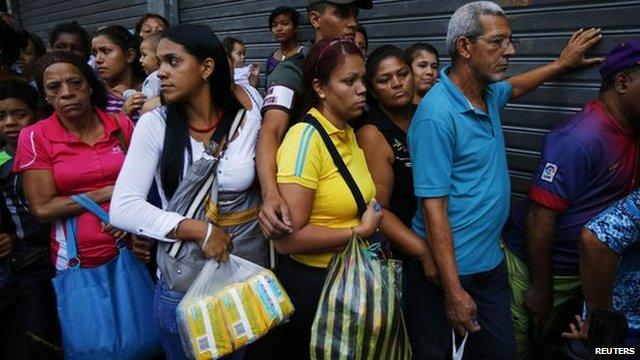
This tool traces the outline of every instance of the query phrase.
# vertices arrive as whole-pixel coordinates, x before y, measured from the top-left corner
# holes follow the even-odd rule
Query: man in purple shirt
[[[561,306],[574,295],[580,294],[579,251],[578,246],[582,227],[597,214],[613,202],[625,196],[637,187],[640,149],[638,142],[640,124],[640,41],[630,41],[616,46],[608,55],[606,61],[600,70],[603,80],[599,98],[587,103],[580,112],[547,135],[538,168],[534,174],[528,196],[524,201],[513,208],[503,231],[505,250],[509,272],[512,300],[511,308],[516,334],[518,359],[527,355],[527,336],[530,325],[538,333],[544,334]]]

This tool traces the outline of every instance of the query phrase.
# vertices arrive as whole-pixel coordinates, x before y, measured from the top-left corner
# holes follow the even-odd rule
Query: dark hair
[[[15,30],[17,31],[21,29],[22,27],[20,21],[17,16],[13,14],[8,12],[0,11],[0,19],[4,21],[4,22]]]
[[[0,100],[4,100],[12,98],[20,101],[27,105],[28,108],[34,113],[34,121],[38,112],[39,100],[38,93],[27,81],[17,78],[11,78],[0,82]]]
[[[435,56],[438,63],[440,62],[439,58],[439,54],[437,50],[431,45],[427,43],[415,43],[408,47],[404,52],[404,58],[406,63],[411,66],[416,57],[416,53],[420,51],[425,51]]]
[[[273,27],[273,23],[278,16],[283,15],[288,16],[293,24],[294,29],[297,29],[299,24],[299,13],[294,9],[290,7],[284,6],[280,6],[272,11],[269,16],[268,24],[270,29]]]
[[[79,37],[83,50],[88,58],[90,54],[90,36],[88,32],[75,21],[67,23],[62,23],[55,26],[49,35],[49,45],[52,49],[55,43],[60,35],[64,33],[73,34]]]
[[[46,69],[50,66],[57,63],[68,63],[78,68],[87,81],[92,90],[91,99],[92,105],[104,110],[107,104],[107,92],[102,82],[97,77],[86,61],[74,53],[66,51],[53,51],[45,54],[36,62],[34,78],[37,84],[38,90],[43,97],[45,93],[43,81],[43,76]]]
[[[351,10],[350,4],[339,4],[326,1],[321,2],[316,2],[312,4],[307,6],[307,12],[309,15],[312,11],[324,14],[327,9],[332,6],[336,8],[338,12],[339,16],[343,17],[349,14]],[[361,8],[356,7],[353,9],[355,18],[357,19]]]
[[[94,34],[93,38],[100,36],[105,36],[122,49],[125,54],[132,48],[135,52],[135,60],[131,64],[133,75],[140,80],[145,80],[146,74],[142,66],[138,60],[140,57],[140,42],[138,37],[131,34],[131,32],[122,26],[118,25],[110,25],[100,29]]]
[[[386,59],[393,57],[398,59],[404,63],[408,65],[404,57],[403,51],[399,48],[395,46],[391,45],[384,45],[377,48],[371,53],[367,59],[365,80],[368,91],[367,94],[370,95],[373,91],[373,79],[376,73],[381,62]]]
[[[215,64],[214,71],[209,78],[211,101],[223,114],[220,124],[221,129],[226,129],[230,126],[237,112],[242,106],[231,90],[232,82],[231,71],[226,53],[219,39],[210,28],[204,25],[184,24],[167,28],[163,33],[162,37],[183,46],[187,52],[201,61],[211,58]],[[160,162],[161,178],[163,189],[168,198],[172,197],[181,179],[184,165],[184,150],[191,152],[189,136],[188,119],[183,104],[179,103],[167,104],[165,137]]]
[[[228,56],[229,57],[231,57],[231,54],[233,50],[234,45],[237,44],[244,45],[244,43],[242,40],[232,37],[226,37],[222,40],[222,44],[224,49]]]
[[[319,98],[313,87],[313,82],[316,78],[322,84],[326,84],[330,81],[331,74],[344,60],[347,55],[356,55],[363,57],[361,50],[355,44],[350,38],[343,37],[334,39],[325,39],[314,45],[305,60],[303,70],[303,88],[305,101],[304,112],[308,111],[310,108],[319,106]]]
[[[324,13],[329,5],[329,3],[327,2],[316,2],[307,6],[307,13],[309,13],[313,11],[320,13]]]
[[[23,48],[27,42],[28,38],[25,32],[17,31],[0,18],[0,35],[0,67],[10,67],[19,59],[19,49]]]
[[[355,31],[357,33],[362,33],[365,39],[365,43],[368,50],[369,41],[368,34],[365,28],[359,22],[356,26]]]
[[[600,97],[603,93],[612,89],[615,87],[615,80],[618,75],[622,74],[630,78],[635,78],[636,76],[640,76],[640,65],[636,65],[622,70],[612,74],[608,76],[602,81],[599,92]]]
[[[24,50],[28,47],[28,43],[29,41],[33,43],[34,45],[36,58],[38,58],[42,56],[46,53],[46,48],[44,43],[40,37],[33,33],[28,32],[24,31],[25,32],[28,39],[27,43],[20,49]]]
[[[156,19],[163,23],[165,27],[165,29],[169,27],[170,25],[168,20],[162,16],[158,14],[152,13],[146,13],[139,19],[135,26],[135,35],[139,37],[142,26],[146,20],[153,18]]]

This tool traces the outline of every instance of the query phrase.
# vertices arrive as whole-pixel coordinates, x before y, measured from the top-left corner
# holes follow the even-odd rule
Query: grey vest
[[[179,213],[189,218],[206,221],[211,221],[207,214],[207,210],[211,213],[213,208],[220,218],[224,218],[226,214],[248,212],[259,207],[261,200],[257,187],[253,186],[245,192],[219,192],[217,177],[215,176],[219,158],[223,156],[224,149],[219,153],[218,157],[214,157],[215,149],[209,149],[201,159],[194,161],[181,181],[167,207],[167,211]],[[207,260],[198,244],[190,241],[177,241],[173,243],[167,242],[158,242],[157,263],[164,280],[173,291],[186,292],[199,273]],[[230,252],[264,267],[268,266],[269,261],[268,248],[268,242],[259,229],[258,219],[254,217],[244,222],[222,227],[225,232],[233,235],[233,250]],[[244,115],[245,111],[241,110],[236,116],[229,132],[229,138],[233,138]]]

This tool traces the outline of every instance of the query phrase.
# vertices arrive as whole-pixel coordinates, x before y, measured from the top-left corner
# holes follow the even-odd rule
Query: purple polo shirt
[[[539,166],[534,174],[527,198],[513,207],[503,230],[503,238],[507,247],[521,259],[526,260],[525,228],[528,204],[533,201],[560,214],[557,218],[553,260],[555,275],[579,275],[579,240],[582,227],[596,215],[615,201],[625,196],[638,186],[638,162],[639,148],[637,135],[624,128],[609,115],[602,101],[595,100],[587,103],[581,111],[546,136]]]

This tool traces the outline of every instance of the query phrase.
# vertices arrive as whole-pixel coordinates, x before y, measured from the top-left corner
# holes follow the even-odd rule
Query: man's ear
[[[315,11],[311,11],[308,16],[309,17],[309,21],[313,28],[316,29],[320,29],[322,21],[321,20],[321,15],[319,12]]]
[[[614,85],[615,91],[619,94],[625,94],[627,91],[631,80],[628,75],[627,75],[623,73],[618,73],[615,77],[614,81]]]
[[[467,59],[471,58],[471,54],[470,47],[472,44],[472,40],[464,36],[460,36],[456,41],[455,45],[459,56],[463,58]]]

